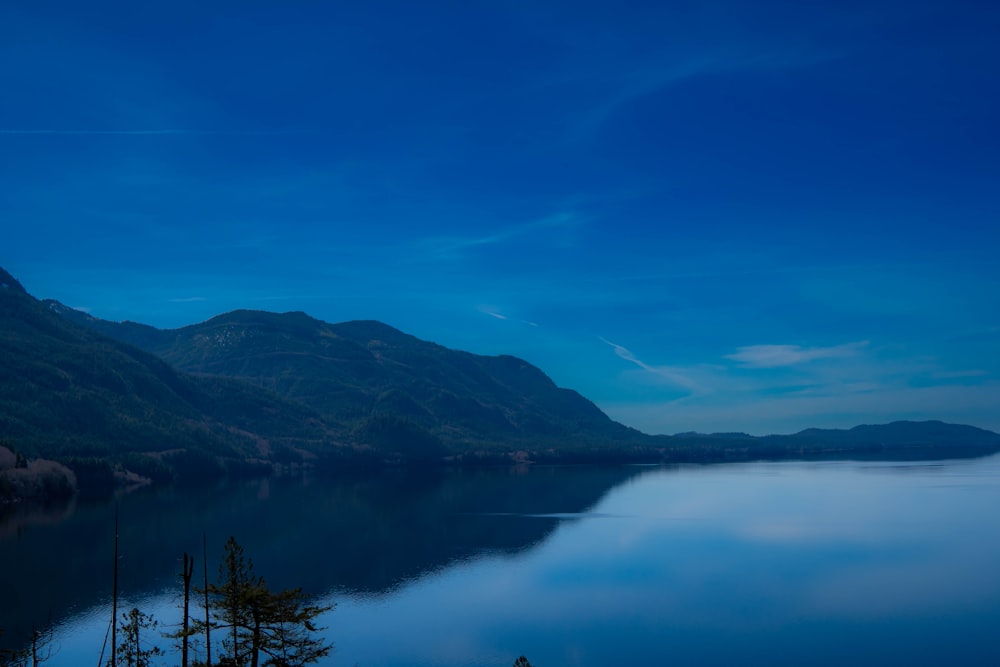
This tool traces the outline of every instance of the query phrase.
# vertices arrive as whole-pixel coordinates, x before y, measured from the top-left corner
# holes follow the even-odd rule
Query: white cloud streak
[[[494,310],[487,308],[478,308],[479,312],[490,316],[499,320],[508,321],[515,321],[534,328],[540,327],[537,323],[522,319],[518,319],[514,320],[507,316]]]
[[[616,90],[608,95],[602,103],[588,110],[575,127],[577,131],[582,129],[591,130],[605,122],[622,108],[638,100],[691,79],[716,74],[746,71],[777,71],[798,69],[840,58],[843,54],[839,52],[793,49],[774,50],[772,45],[765,47],[750,47],[736,48],[729,46],[686,54],[665,53],[651,59],[649,63],[637,64],[630,69],[623,68],[618,74]]]
[[[639,359],[628,349],[599,336],[599,340],[613,348],[616,355],[622,359],[634,364],[643,370],[667,380],[671,384],[679,386],[694,392],[703,391],[699,384],[686,375],[670,367],[652,366]]]
[[[463,251],[479,247],[483,247],[502,243],[546,229],[551,229],[569,226],[582,222],[580,217],[572,213],[561,212],[530,222],[512,226],[489,235],[476,237],[441,237],[426,239],[421,243],[437,258],[455,258],[460,257]]]
[[[938,380],[945,380],[975,378],[981,378],[990,375],[989,371],[978,369],[972,370],[944,371],[931,373],[930,378]]]
[[[844,358],[854,356],[858,350],[867,346],[869,341],[859,341],[836,346],[808,348],[796,345],[759,345],[740,347],[734,354],[724,355],[727,359],[738,362],[745,368],[770,368],[799,365],[822,359]]]
[[[300,130],[207,130],[172,128],[162,129],[108,130],[82,129],[78,130],[54,129],[0,129],[0,135],[49,135],[72,136],[152,136],[175,135],[222,135],[245,136],[256,136],[290,134],[296,134],[304,132]]]

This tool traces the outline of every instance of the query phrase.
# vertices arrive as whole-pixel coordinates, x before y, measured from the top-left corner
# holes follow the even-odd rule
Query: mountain
[[[902,421],[883,425],[860,425],[845,431],[841,430],[807,429],[795,435],[797,439],[837,443],[861,443],[882,445],[888,447],[905,445],[910,446],[937,446],[944,442],[949,442],[955,445],[981,446],[997,446],[1000,438],[996,433],[965,425],[948,424],[940,421]]]
[[[178,371],[154,355],[72,323],[29,295],[7,272],[0,272],[0,320],[0,440],[28,456],[69,461],[90,458],[125,462],[152,475],[163,473],[170,459],[184,459],[183,453],[195,453],[195,457],[236,461],[271,458],[278,451],[313,443],[332,447],[339,443],[337,429],[308,407],[246,383],[222,377],[198,377]]]
[[[195,375],[233,378],[246,381],[307,406],[334,423],[348,427],[360,441],[370,444],[408,434],[420,434],[432,449],[439,442],[441,451],[453,453],[470,449],[517,449],[560,448],[571,442],[582,445],[643,442],[642,434],[611,420],[594,404],[572,390],[559,388],[541,370],[514,356],[482,356],[450,349],[411,336],[378,321],[358,321],[330,324],[298,312],[280,314],[242,310],[221,315],[200,324],[164,331],[133,323],[114,323],[91,317],[49,301],[49,308],[83,325],[153,353],[177,369]]]
[[[649,436],[616,422],[575,391],[558,387],[540,369],[512,356],[484,356],[448,349],[371,320],[329,324],[299,312],[281,314],[241,309],[180,329],[162,330],[138,323],[105,321],[52,301],[38,301],[12,276],[0,268],[0,444],[30,459],[49,458],[71,465],[81,483],[118,477],[159,479],[208,478],[304,462],[324,466],[438,463],[727,461],[765,458],[873,456],[964,456],[1000,451],[1000,435],[972,427],[930,422],[900,422],[845,431],[810,429],[794,435],[755,437],[740,433]],[[11,474],[0,470],[0,498],[10,493]],[[0,448],[0,460],[22,460]]]
[[[106,322],[50,301],[38,302],[10,273],[0,272],[0,443],[27,456],[69,462],[79,475],[87,475],[86,459],[156,479],[185,474],[215,476],[224,460],[231,472],[246,464],[265,465],[306,460],[329,465],[398,462],[525,460],[533,452],[560,452],[575,448],[618,452],[645,442],[645,436],[613,421],[577,392],[559,388],[537,368],[512,356],[486,357],[455,351],[424,341],[377,322],[324,323],[301,313],[232,312],[190,327],[165,332],[140,324]]]
[[[931,459],[982,455],[1000,451],[1000,434],[967,425],[950,424],[934,420],[922,421],[901,421],[877,425],[862,425],[847,429],[807,429],[794,434],[782,435],[753,436],[743,433],[727,433],[713,434],[681,433],[660,442],[664,450],[677,452],[674,456],[695,456],[704,459],[803,458],[880,458]]]
[[[480,448],[525,449],[534,461],[655,460],[683,461],[736,460],[767,457],[871,455],[949,456],[1000,450],[1000,435],[977,428],[936,422],[903,422],[841,430],[808,429],[796,434],[755,437],[743,433],[681,434],[674,436],[647,436],[609,419],[592,403],[571,390],[557,388],[540,370],[513,356],[486,357],[452,350],[418,339],[379,322],[363,321],[329,324],[299,312],[281,314],[244,310],[224,314],[202,323],[167,331],[131,322],[108,322],[48,301],[50,308],[79,323],[157,355],[177,368],[196,374],[240,378],[305,404],[337,424],[353,424],[353,433],[363,442],[395,441],[420,433],[454,453]],[[409,430],[385,429],[385,424],[405,424]]]

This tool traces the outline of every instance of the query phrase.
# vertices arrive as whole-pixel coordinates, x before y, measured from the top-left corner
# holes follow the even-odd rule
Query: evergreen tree
[[[309,604],[300,588],[276,593],[269,591],[263,578],[254,573],[252,560],[244,556],[243,549],[231,536],[225,546],[225,552],[219,575],[220,583],[210,585],[208,591],[215,599],[212,628],[224,630],[227,634],[223,642],[225,653],[219,664],[240,667],[299,667],[314,663],[329,653],[333,647],[314,635],[321,629],[314,624],[317,617],[333,607]]]
[[[220,664],[242,666],[248,664],[251,640],[250,630],[253,626],[252,608],[258,604],[254,601],[260,597],[264,589],[263,579],[254,574],[252,560],[245,557],[242,548],[231,535],[224,547],[224,557],[219,569],[219,584],[209,585],[209,592],[216,600],[212,625],[214,629],[226,630],[227,634],[223,642],[226,653]]]
[[[151,658],[163,655],[163,651],[155,645],[145,648],[143,643],[142,636],[147,631],[155,630],[158,624],[151,615],[145,614],[136,607],[127,613],[123,614],[119,628],[123,636],[123,641],[117,646],[117,664],[123,667],[149,667]]]
[[[262,606],[254,610],[254,634],[257,649],[265,655],[263,665],[270,667],[299,667],[313,663],[328,655],[332,647],[315,635],[320,629],[315,624],[315,618],[332,608],[327,606],[309,604],[300,588],[274,594],[269,592],[259,600]]]

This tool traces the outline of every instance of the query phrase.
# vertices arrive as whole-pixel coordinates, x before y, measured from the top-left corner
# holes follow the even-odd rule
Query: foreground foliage
[[[274,592],[269,590],[263,577],[255,575],[252,560],[245,556],[242,547],[231,536],[224,547],[225,554],[219,572],[219,583],[208,585],[209,597],[216,602],[212,607],[211,629],[221,630],[226,633],[223,643],[224,652],[219,665],[249,666],[298,667],[314,663],[330,653],[332,646],[315,635],[320,629],[315,623],[317,617],[330,610],[331,606],[310,604],[300,588]]]
[[[164,652],[157,646],[149,643],[145,636],[145,632],[157,630],[158,623],[152,616],[141,611],[136,607],[126,613],[123,613],[119,625],[119,631],[123,637],[123,641],[117,646],[117,665],[123,667],[150,667],[150,660],[155,657],[162,656]]]

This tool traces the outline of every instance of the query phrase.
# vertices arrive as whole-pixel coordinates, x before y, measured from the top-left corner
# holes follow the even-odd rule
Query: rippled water
[[[560,665],[749,664],[1000,664],[996,629],[1000,620],[1000,457],[923,463],[791,462],[671,468],[555,469],[453,473],[422,481],[408,476],[226,488],[200,497],[195,504],[213,534],[230,527],[264,575],[285,585],[303,584],[337,607],[322,619],[337,650],[324,664],[372,666],[421,665],[509,665],[522,653],[537,667]],[[107,593],[96,588],[88,605],[82,592],[58,620],[54,665],[96,664],[107,625]],[[124,587],[127,605],[136,602],[166,623],[177,621],[177,594],[169,559],[179,560],[179,551]],[[107,506],[78,511],[55,526],[30,526],[0,542],[6,578],[14,551],[24,560],[35,544],[55,544],[60,534],[78,540],[73,521],[106,520]],[[122,513],[141,523],[190,520],[189,499],[175,494],[122,501]],[[170,542],[199,544],[201,528],[171,533]],[[123,550],[142,561],[156,559],[123,538]],[[140,533],[151,545],[168,536],[148,526]]]

